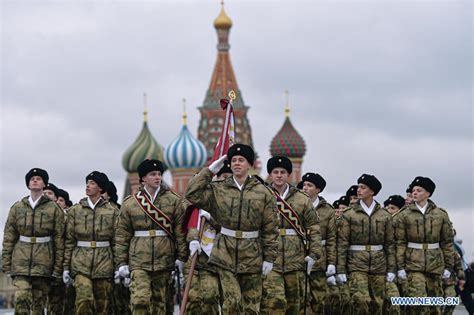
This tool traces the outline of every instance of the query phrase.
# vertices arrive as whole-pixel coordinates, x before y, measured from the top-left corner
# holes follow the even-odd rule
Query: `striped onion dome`
[[[201,142],[192,135],[187,126],[186,119],[186,113],[183,116],[183,125],[179,135],[173,142],[166,147],[164,157],[165,164],[171,169],[182,168],[200,168],[204,166],[207,158],[206,149],[203,143]]]
[[[286,109],[286,117],[283,125],[276,135],[273,139],[270,146],[270,152],[272,156],[279,156],[277,155],[285,156],[289,158],[301,158],[305,155],[306,151],[306,147],[305,142],[301,135],[297,131],[294,127],[290,120],[289,115],[289,109]]]
[[[163,147],[159,144],[157,142],[151,133],[148,127],[146,115],[145,111],[145,117],[142,129],[138,137],[135,141],[127,150],[124,154],[122,158],[122,165],[125,170],[129,173],[137,172],[137,168],[142,161],[146,159],[155,159],[163,161]]]

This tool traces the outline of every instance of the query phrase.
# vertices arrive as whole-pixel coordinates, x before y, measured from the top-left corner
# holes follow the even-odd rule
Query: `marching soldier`
[[[358,185],[352,185],[346,192],[346,197],[349,198],[349,205],[353,205],[358,203],[358,201],[359,201],[357,192],[358,190]]]
[[[393,282],[387,282],[386,284],[385,299],[383,309],[383,314],[400,314],[403,307],[401,307],[398,305],[392,305],[391,300],[392,297],[399,297],[401,292],[400,287],[407,282],[396,278]],[[392,215],[392,225],[396,230],[396,218],[405,204],[405,200],[402,196],[398,195],[392,195],[384,202],[384,206],[387,211]]]
[[[43,194],[51,200],[55,202],[56,202],[59,195],[59,191],[58,187],[51,183],[48,183],[44,189],[43,190]]]
[[[25,176],[26,185],[30,191],[30,195],[15,203],[11,208],[5,225],[2,254],[2,271],[13,278],[13,285],[18,289],[15,293],[15,314],[43,314],[52,277],[61,278],[64,245],[63,241],[64,221],[64,214],[57,204],[43,195],[43,189],[48,183],[49,177],[47,172],[39,168],[33,168]]]
[[[72,206],[72,202],[70,200],[69,193],[66,191],[62,189],[58,189],[58,197],[56,201],[56,202],[58,205],[64,212],[66,214],[68,208]]]
[[[299,314],[305,305],[305,279],[311,272],[315,263],[322,255],[320,230],[318,217],[308,196],[287,182],[292,171],[292,162],[285,156],[274,156],[268,160],[267,167],[272,187],[282,200],[278,199],[280,233],[278,253],[273,270],[263,279],[263,289],[261,307],[261,314]],[[309,241],[308,253],[306,251],[306,245]]]
[[[311,309],[314,314],[323,314],[326,307],[326,301],[330,288],[328,287],[336,287],[336,279],[334,275],[336,274],[336,238],[337,234],[335,212],[333,208],[323,197],[319,195],[325,188],[326,182],[321,175],[313,173],[307,173],[302,177],[303,185],[303,189],[309,196],[314,208],[319,216],[320,220],[321,241],[323,252],[321,259],[317,262],[310,277],[311,299]]]
[[[114,276],[113,247],[113,240],[116,220],[119,212],[100,196],[106,188],[108,183],[108,177],[103,173],[94,171],[86,176],[86,197],[80,200],[79,203],[70,208],[67,215],[64,262],[63,281],[67,286],[74,284],[76,293],[75,308],[76,314],[108,314],[110,310],[110,303],[112,288],[112,280]]]
[[[455,249],[454,252],[454,267],[449,278],[443,280],[443,295],[445,299],[449,297],[454,297],[458,294],[456,294],[455,286],[460,282],[465,282],[465,275],[462,264],[461,259],[462,259],[459,254]],[[449,315],[453,314],[456,305],[447,305],[443,307],[443,315]]]
[[[120,216],[115,236],[116,250],[116,265],[119,269],[119,273],[126,283],[130,283],[130,298],[132,314],[166,314],[170,312],[167,301],[170,295],[172,272],[177,266],[181,275],[187,255],[185,236],[182,231],[183,217],[184,212],[181,198],[162,183],[163,164],[160,160],[146,159],[138,166],[138,174],[143,187],[136,193],[125,199],[120,210]]]
[[[430,178],[418,176],[411,185],[414,203],[405,208],[397,220],[396,234],[398,278],[407,280],[407,290],[406,295],[410,297],[424,297],[428,296],[439,297],[443,295],[441,280],[450,278],[454,262],[453,237],[453,229],[447,212],[429,199],[435,190],[435,184]],[[421,306],[417,307],[412,306],[408,308],[409,314],[432,313],[440,314],[440,307],[436,306],[426,307]]]
[[[240,144],[235,144],[228,150],[228,157],[234,175],[222,181],[212,181],[213,174],[217,173],[224,164],[225,155],[211,164],[208,168],[204,168],[190,181],[186,193],[186,198],[197,207],[208,210],[222,228],[216,238],[209,261],[217,267],[223,295],[223,303],[222,310],[223,314],[259,314],[262,285],[262,274],[266,275],[272,270],[277,254],[278,223],[275,211],[276,207],[275,197],[256,178],[249,176],[248,172],[254,161],[255,155],[251,146]]]
[[[395,277],[395,258],[394,233],[390,214],[381,207],[374,199],[380,190],[382,186],[378,179],[372,175],[363,174],[358,180],[358,203],[351,206],[342,215],[338,232],[338,254],[337,267],[339,282],[346,282],[348,277],[351,296],[352,310],[353,314],[381,314],[385,287],[385,282],[392,282]],[[369,306],[373,304],[373,309]]]
[[[199,233],[200,225],[194,228],[189,227],[187,235],[187,240],[189,243],[190,258],[186,267],[188,270],[193,254],[197,251],[199,256],[198,257],[192,281],[192,285],[189,292],[189,296],[188,305],[186,309],[186,314],[196,315],[200,314],[219,315],[219,309],[220,298],[219,289],[219,280],[215,266],[210,265],[208,262],[214,243],[217,233],[220,229],[217,223],[207,211],[201,209],[197,209],[198,213],[198,222],[200,224],[202,215],[206,218],[203,229],[202,237],[200,238]],[[232,172],[229,161],[225,161],[224,165],[216,175],[216,180],[222,181],[232,176]]]

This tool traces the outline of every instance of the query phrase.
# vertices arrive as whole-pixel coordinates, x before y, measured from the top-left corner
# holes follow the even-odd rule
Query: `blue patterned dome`
[[[190,132],[185,122],[178,137],[170,144],[165,148],[164,160],[166,164],[170,169],[183,168],[200,168],[204,166],[207,158],[206,149],[203,143],[194,137]]]

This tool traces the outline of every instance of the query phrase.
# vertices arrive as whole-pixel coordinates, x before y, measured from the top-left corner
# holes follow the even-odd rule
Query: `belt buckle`
[[[241,238],[243,237],[243,232],[238,230],[236,230],[235,233],[235,237],[240,239]]]
[[[428,248],[428,243],[422,243],[422,248],[423,250],[427,250]]]
[[[149,235],[149,236],[154,237],[156,236],[156,230],[150,230],[148,231]]]
[[[367,251],[371,251],[371,245],[365,245],[365,250]]]
[[[37,242],[37,238],[33,236],[31,237],[30,238],[30,242],[31,244],[35,244]]]
[[[92,241],[90,242],[91,244],[91,248],[96,248],[96,244],[97,246],[96,241]]]
[[[280,236],[286,236],[286,229],[280,229]]]

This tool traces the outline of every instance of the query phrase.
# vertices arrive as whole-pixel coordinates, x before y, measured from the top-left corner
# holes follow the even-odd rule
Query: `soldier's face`
[[[58,197],[56,201],[56,202],[61,209],[66,209],[66,202],[64,198],[62,197]]]
[[[277,167],[272,170],[270,174],[270,178],[273,184],[277,186],[278,187],[280,187],[284,185],[288,182],[289,174],[287,170],[283,168]]]
[[[367,185],[363,184],[359,184],[358,186],[357,193],[357,198],[360,199],[366,199],[372,197],[373,197],[374,193]]]
[[[350,204],[356,204],[358,201],[359,200],[357,196],[351,196],[350,199]]]
[[[315,197],[319,194],[320,190],[320,189],[315,186],[312,182],[305,181],[303,184],[303,191],[308,194],[310,198],[314,198]]]
[[[248,170],[250,169],[250,164],[245,157],[237,155],[232,157],[231,162],[231,167],[233,174],[237,177],[243,176],[248,174]]]
[[[412,193],[407,193],[405,200],[405,204],[408,205],[413,203],[413,197]]]
[[[386,208],[389,213],[392,214],[393,214],[400,210],[400,208],[392,204],[388,204]]]
[[[160,171],[152,171],[148,173],[143,177],[142,176],[142,180],[145,186],[149,187],[153,189],[158,189],[158,188],[161,184],[162,179],[162,175]]]
[[[419,186],[415,186],[412,191],[413,199],[415,202],[419,203],[423,201],[426,201],[430,196],[429,192],[424,189],[424,188]]]
[[[30,190],[42,190],[45,186],[43,179],[39,176],[32,176],[30,180],[28,186]]]
[[[57,198],[53,191],[52,191],[48,189],[49,190],[44,190],[43,194],[51,200],[55,202],[57,201]]]
[[[94,181],[92,180],[88,180],[86,184],[86,195],[90,197],[95,197],[101,194],[101,189],[98,184]]]

